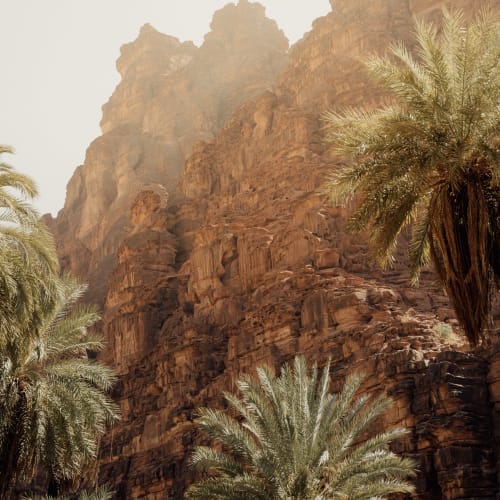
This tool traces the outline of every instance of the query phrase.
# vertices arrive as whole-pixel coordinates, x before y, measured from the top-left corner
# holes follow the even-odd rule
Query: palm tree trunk
[[[434,198],[432,206],[435,213],[431,223],[431,253],[433,261],[446,291],[452,302],[458,318],[464,328],[466,336],[472,345],[478,345],[483,338],[488,326],[492,303],[493,281],[494,272],[490,263],[493,246],[492,230],[490,212],[481,174],[471,173],[458,189],[454,189],[450,186],[444,186]]]
[[[58,483],[53,476],[49,479],[47,494],[51,497],[57,498],[57,497],[59,493],[59,487]]]
[[[20,462],[19,464],[21,444],[20,439],[23,434],[22,427],[25,400],[22,395],[16,404],[15,410],[12,414],[11,425],[7,433],[2,447],[0,450],[0,499],[7,499],[13,498],[13,489],[20,474]]]

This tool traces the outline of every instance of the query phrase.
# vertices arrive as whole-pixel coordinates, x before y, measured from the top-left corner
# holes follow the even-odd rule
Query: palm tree
[[[57,280],[49,279],[58,273],[58,264],[54,244],[52,238],[39,218],[38,213],[28,202],[36,196],[37,191],[32,179],[17,172],[7,164],[0,162],[0,345],[15,332],[25,335],[38,330],[46,310],[53,307],[57,293]],[[9,147],[0,145],[0,154],[13,152]],[[13,323],[17,323],[17,328],[12,328]]]
[[[87,491],[82,492],[78,497],[78,500],[112,500],[114,492],[106,486],[103,486],[98,488],[94,491],[89,492]]]
[[[366,63],[369,74],[392,93],[394,104],[378,110],[351,110],[327,113],[328,140],[336,154],[348,159],[348,163],[331,175],[326,190],[336,203],[346,203],[356,194],[356,207],[349,226],[357,231],[369,226],[371,247],[382,265],[391,264],[398,237],[405,226],[411,225],[409,256],[412,279],[416,285],[422,267],[432,261],[468,339],[475,346],[484,339],[491,316],[491,300],[495,290],[494,280],[500,278],[500,42],[500,24],[489,11],[481,11],[467,29],[461,13],[444,12],[443,28],[440,33],[432,24],[418,23],[416,30],[416,56],[411,55],[401,43],[391,47],[392,57],[373,57]]]
[[[104,433],[106,425],[117,418],[117,409],[107,394],[116,378],[110,369],[88,358],[87,351],[99,351],[102,347],[101,336],[89,334],[88,327],[94,324],[99,318],[94,307],[83,305],[75,306],[86,288],[66,278],[58,285],[61,292],[55,307],[47,312],[36,335],[25,336],[12,335],[0,350],[0,498],[8,498],[16,481],[30,481],[36,472],[43,471],[49,484],[48,494],[57,494],[58,481],[84,476],[87,467],[97,456],[99,438]]]
[[[112,500],[114,493],[109,487],[105,486],[101,486],[94,491],[89,491],[85,490],[78,495],[78,500]],[[35,495],[36,496],[31,496],[27,496],[22,499],[25,500],[56,500],[55,497],[46,496],[42,497]],[[57,496],[57,500],[68,500],[68,497]]]
[[[257,368],[259,381],[247,376],[237,382],[242,398],[226,393],[225,398],[243,421],[237,420],[221,411],[206,408],[200,410],[197,422],[204,433],[217,442],[217,449],[204,446],[197,447],[190,460],[193,467],[209,471],[213,475],[191,486],[186,493],[186,499],[252,499],[273,500],[278,499],[323,500],[337,498],[378,498],[391,493],[409,493],[415,490],[405,479],[414,475],[414,464],[412,460],[395,456],[389,449],[389,442],[406,434],[402,429],[395,429],[360,442],[370,425],[390,404],[386,397],[380,396],[370,401],[368,396],[355,397],[363,378],[358,375],[349,377],[342,392],[337,395],[328,394],[329,364],[320,375],[316,365],[308,372],[304,357],[297,356],[292,367],[286,364],[277,378],[268,367]]]

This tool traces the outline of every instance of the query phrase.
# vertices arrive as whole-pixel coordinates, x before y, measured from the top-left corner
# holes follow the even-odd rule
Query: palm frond
[[[320,372],[315,364],[309,370],[303,357],[297,356],[292,364],[285,365],[277,377],[269,367],[257,368],[258,380],[245,376],[237,382],[242,398],[226,394],[227,400],[243,419],[240,423],[219,410],[199,410],[201,416],[197,421],[203,431],[224,448],[222,452],[205,446],[196,448],[190,460],[192,466],[215,475],[191,485],[186,494],[189,499],[247,499],[333,498],[330,492],[349,491],[352,498],[364,498],[365,490],[381,494],[387,492],[412,492],[414,487],[405,480],[414,475],[414,461],[395,456],[389,449],[389,442],[403,436],[404,432],[398,429],[359,442],[373,421],[390,405],[389,400],[382,396],[370,400],[366,395],[355,398],[363,380],[363,375],[353,375],[348,378],[342,392],[335,396],[328,393],[329,379],[329,364]],[[366,483],[371,484],[371,490],[366,489]]]
[[[371,57],[366,63],[369,74],[393,94],[393,104],[383,109],[330,111],[325,114],[327,142],[343,164],[329,175],[325,189],[334,204],[352,202],[355,207],[348,227],[356,231],[369,229],[371,250],[383,266],[390,265],[399,236],[405,226],[413,226],[409,252],[412,284],[417,284],[421,269],[432,261],[452,302],[468,339],[475,345],[484,339],[491,313],[491,298],[494,289],[493,276],[500,274],[500,267],[495,264],[493,241],[499,241],[500,226],[496,206],[500,190],[500,22],[491,10],[482,10],[467,28],[462,13],[443,10],[443,30],[421,19],[416,26],[417,49],[413,55],[401,43],[391,46],[392,57]],[[473,286],[479,287],[479,294],[473,298]],[[443,201],[449,197],[449,210]]]
[[[99,318],[94,308],[74,305],[85,289],[67,277],[55,285],[58,292],[56,303],[44,313],[34,332],[24,335],[25,330],[34,326],[20,323],[20,330],[0,347],[0,496],[7,495],[16,478],[22,477],[28,482],[41,467],[52,480],[70,479],[82,475],[89,463],[97,457],[99,438],[118,417],[118,410],[108,394],[117,377],[110,368],[88,358],[87,349],[97,350],[102,347],[102,339],[96,334],[89,335],[87,329]]]

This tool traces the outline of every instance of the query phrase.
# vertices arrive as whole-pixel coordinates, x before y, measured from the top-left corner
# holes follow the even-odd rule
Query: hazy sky
[[[1,73],[0,78],[0,143],[15,147],[16,155],[4,155],[1,159],[34,178],[38,184],[40,196],[36,204],[41,213],[50,212],[54,214],[63,206],[66,184],[76,167],[83,163],[87,146],[100,132],[101,107],[108,99],[120,79],[115,67],[120,46],[136,38],[140,27],[148,21],[159,31],[178,37],[181,41],[192,40],[199,46],[209,26],[213,12],[230,2],[223,0],[0,0],[1,13],[0,42]],[[312,21],[330,11],[329,0],[260,0],[266,7],[267,15],[275,20],[292,43],[310,30]]]

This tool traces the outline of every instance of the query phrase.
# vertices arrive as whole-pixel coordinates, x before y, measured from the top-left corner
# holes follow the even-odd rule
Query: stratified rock
[[[105,295],[107,276],[116,263],[116,253],[128,229],[126,214],[137,193],[153,184],[161,184],[170,192],[174,192],[181,165],[196,141],[212,138],[241,102],[258,94],[272,85],[278,72],[285,64],[288,42],[274,21],[267,19],[262,5],[243,2],[238,5],[229,5],[215,13],[211,27],[202,46],[198,49],[190,42],[181,43],[176,38],[159,33],[150,25],[142,26],[137,40],[122,47],[117,67],[122,79],[108,103],[103,106],[102,135],[89,146],[84,164],[78,168],[68,184],[66,201],[56,220],[49,222],[58,242],[58,250],[64,269],[90,283],[90,299],[102,303]]]
[[[109,289],[105,303],[104,328],[107,333],[108,345],[103,357],[113,363],[118,374],[124,371],[146,351],[157,344],[156,332],[158,332],[167,316],[168,311],[177,307],[175,262],[176,256],[176,238],[165,229],[168,223],[167,204],[168,196],[160,187],[156,192],[151,190],[139,193],[130,211],[129,217],[131,228],[117,254],[118,264],[114,270],[108,284]]]
[[[393,270],[383,273],[370,263],[365,236],[345,232],[346,210],[327,205],[321,189],[325,176],[335,165],[323,142],[321,112],[329,108],[379,104],[387,97],[363,76],[359,59],[373,52],[384,53],[392,40],[411,44],[414,15],[438,18],[441,5],[462,5],[469,16],[484,1],[390,0],[332,0],[333,12],[315,22],[311,31],[291,49],[288,62],[272,86],[275,72],[283,61],[284,41],[272,22],[265,19],[261,6],[243,1],[219,11],[201,49],[193,49],[144,27],[138,40],[145,39],[141,58],[134,56],[136,42],[125,48],[119,63],[124,81],[103,111],[104,136],[89,148],[89,158],[108,158],[106,176],[122,171],[122,195],[100,181],[99,193],[108,193],[91,208],[88,163],[73,177],[71,202],[58,218],[61,247],[70,267],[87,265],[93,285],[116,263],[106,294],[104,328],[109,344],[105,357],[113,362],[121,375],[115,394],[122,410],[122,419],[103,444],[99,481],[112,484],[119,498],[179,499],[194,476],[186,467],[188,453],[201,439],[191,420],[198,406],[223,406],[222,391],[233,390],[240,373],[253,373],[257,365],[265,362],[276,368],[299,352],[322,365],[332,359],[332,389],[338,390],[349,373],[358,369],[367,375],[363,390],[372,394],[389,392],[395,403],[379,422],[376,431],[402,425],[410,431],[407,438],[394,444],[394,450],[416,457],[421,464],[417,480],[418,498],[495,498],[498,488],[496,443],[500,397],[497,352],[468,354],[453,330],[458,328],[446,298],[433,288],[430,272],[424,273],[420,289],[410,288],[403,250]],[[145,62],[155,55],[160,40],[179,56],[157,71],[170,73],[162,78]],[[166,149],[152,154],[154,168],[163,161],[161,178],[136,174],[126,166],[135,162],[137,171],[154,147]],[[176,194],[169,168],[185,157]],[[86,207],[85,220],[80,220],[70,207]],[[134,100],[129,117],[126,103],[128,87]],[[96,227],[99,212],[106,222],[100,233]],[[216,53],[222,69],[212,66]],[[183,68],[169,69],[189,59]],[[113,137],[117,147],[106,149]]]

